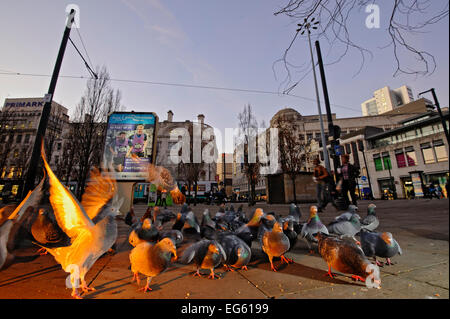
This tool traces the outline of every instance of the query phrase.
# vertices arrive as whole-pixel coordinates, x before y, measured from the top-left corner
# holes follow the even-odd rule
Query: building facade
[[[402,105],[412,102],[414,99],[412,91],[409,86],[404,85],[399,88],[395,89],[390,89],[388,85],[373,92],[373,97],[365,101],[361,104],[362,112],[363,116],[372,116],[382,114],[393,110]]]
[[[20,194],[23,185],[36,136],[39,123],[44,104],[44,98],[6,98],[0,114],[0,197],[4,196],[15,197]],[[54,170],[62,158],[63,140],[63,130],[67,127],[69,120],[68,112],[67,108],[52,100],[52,107],[46,132],[45,146],[49,163]]]

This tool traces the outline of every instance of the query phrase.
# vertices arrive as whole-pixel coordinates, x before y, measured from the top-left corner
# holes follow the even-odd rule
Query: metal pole
[[[73,8],[69,14],[69,15],[67,24],[63,36],[56,62],[53,72],[50,84],[41,116],[33,148],[32,156],[23,191],[22,192],[22,199],[26,196],[28,192],[34,188],[37,170],[40,162],[40,154],[41,144],[43,142],[51,110],[51,105],[63,58],[69,36],[74,19],[75,11]]]
[[[330,173],[331,171],[328,153],[324,129],[322,114],[320,104],[318,88],[314,62],[312,46],[311,45],[310,34],[309,27],[307,31],[308,33],[308,39],[311,57],[313,73],[314,78],[315,88],[317,103],[320,122],[321,131],[322,149],[323,147],[325,166],[328,172]]]
[[[362,150],[363,157],[366,170],[367,178],[368,178],[369,188],[371,193],[370,198],[373,199],[373,192],[370,178],[370,174],[369,173],[367,164],[364,150]]]
[[[432,89],[425,91],[418,94],[419,96],[423,94],[431,91],[437,109],[443,126],[444,131],[447,141],[447,142],[450,146],[449,138],[449,134],[446,123],[441,110],[440,105],[438,101],[436,93],[434,88],[430,88]]]
[[[324,68],[319,41],[315,41],[316,50],[317,54],[318,62],[322,83],[323,92],[328,124],[328,133],[332,136],[331,147],[331,155],[333,159],[333,163],[334,171],[336,172],[339,165],[339,159],[336,155],[334,149],[334,145],[338,145],[335,134],[329,98],[326,80]]]

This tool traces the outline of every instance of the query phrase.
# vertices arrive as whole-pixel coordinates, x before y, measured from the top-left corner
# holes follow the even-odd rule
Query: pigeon
[[[211,240],[216,238],[216,224],[212,219],[207,208],[203,213],[202,221],[200,227],[200,234],[202,238],[211,239]]]
[[[40,208],[37,216],[31,227],[31,233],[35,240],[42,245],[45,245],[61,243],[64,239],[65,242],[68,238],[54,220],[50,218],[47,211]],[[47,254],[47,250],[45,248],[41,248],[38,252],[43,251],[40,255]]]
[[[394,264],[389,259],[397,254],[402,255],[402,251],[400,246],[396,240],[395,240],[390,232],[374,233],[363,230],[360,234],[361,247],[367,257],[373,257],[378,267],[383,265],[378,261],[377,261],[376,257],[386,258],[386,265],[390,265]]]
[[[208,278],[213,279],[218,276],[214,274],[214,269],[227,259],[224,249],[217,241],[213,240],[202,239],[202,240],[192,244],[184,251],[179,260],[182,264],[188,264],[194,260],[197,270],[194,276],[201,276],[199,269],[210,269],[210,274]]]
[[[168,238],[165,238],[155,244],[147,242],[142,242],[132,249],[129,256],[133,276],[132,283],[136,279],[138,286],[140,282],[139,277],[139,272],[148,277],[147,278],[146,287],[139,289],[145,291],[151,291],[150,283],[153,278],[167,269],[170,262],[177,259],[176,249],[172,240]]]
[[[85,292],[96,289],[87,287],[85,275],[98,259],[114,245],[118,232],[115,217],[120,214],[119,209],[122,203],[118,198],[116,181],[108,176],[102,176],[98,169],[94,169],[91,173],[88,185],[80,203],[66,187],[62,185],[49,166],[42,145],[41,154],[49,179],[50,203],[53,209],[58,225],[71,240],[70,246],[53,248],[45,247],[48,251],[62,267],[64,271],[70,272],[70,281],[72,288],[72,297],[81,299],[78,289],[78,278],[81,282],[81,289]]]
[[[153,221],[158,228],[162,228],[162,225],[174,219],[176,219],[176,215],[172,212],[168,210],[161,211],[159,207],[155,207],[153,213]]]
[[[376,215],[375,208],[377,207],[373,204],[369,204],[368,206],[366,218],[365,216],[361,221],[361,228],[371,231],[372,231],[376,230],[379,225],[379,221]]]
[[[0,226],[0,269],[5,268],[12,264],[15,258],[14,254],[12,252],[14,248],[14,244],[17,238],[16,237],[24,221],[34,212],[34,208],[39,204],[43,192],[42,190],[45,178],[45,174],[44,177],[32,192],[31,190],[23,200],[6,219]]]
[[[139,238],[146,241],[155,241],[158,239],[159,233],[157,227],[153,224],[152,223],[151,219],[147,218],[142,222],[142,226],[135,230]]]
[[[272,270],[277,271],[273,264],[273,257],[281,257],[282,262],[291,263],[294,261],[284,256],[284,254],[290,249],[290,243],[288,238],[283,232],[282,226],[279,222],[275,222],[271,230],[266,229],[263,233],[260,239],[261,246],[263,251],[268,255]],[[261,225],[264,229],[265,225]]]
[[[252,244],[252,241],[257,239],[258,237],[258,233],[259,227],[261,224],[261,220],[264,215],[264,213],[262,209],[261,208],[257,208],[249,222],[245,224],[238,228],[235,232],[236,235],[243,240],[250,248]]]
[[[382,283],[379,277],[379,269],[377,265],[372,265],[365,255],[360,247],[353,242],[335,237],[329,236],[319,232],[316,236],[318,240],[318,249],[321,256],[328,266],[328,271],[327,275],[334,279],[334,275],[331,271],[331,267],[338,271],[347,274],[351,274],[351,277],[355,280],[365,282],[369,275],[375,275],[374,281],[378,286]]]
[[[301,214],[299,207],[293,203],[291,203],[289,209],[289,214],[286,216],[282,217],[281,221],[284,223],[286,221],[292,221],[294,230],[298,235],[301,231],[301,226],[300,222]]]
[[[335,216],[335,221],[349,221],[352,217],[352,216],[356,214],[357,218],[360,219],[360,216],[356,213],[358,209],[358,207],[352,204],[348,206],[348,210],[340,215],[336,217]]]
[[[285,220],[282,225],[284,234],[288,237],[290,244],[290,251],[296,244],[298,239],[298,235],[296,231],[294,229],[294,222],[291,220]]]
[[[141,218],[140,221],[143,222],[145,218],[153,219],[152,211],[152,207],[149,206],[144,214]]]
[[[170,230],[163,230],[159,232],[159,235],[158,240],[160,240],[164,238],[168,238],[172,239],[175,244],[175,246],[180,246],[184,239],[182,232],[178,230],[172,230],[174,229]]]
[[[338,220],[336,220],[330,223],[327,227],[330,233],[335,234],[342,237],[350,237],[356,240],[354,236],[358,233],[359,233],[361,229],[361,225],[359,219],[359,215],[357,214],[352,214],[349,220],[346,220],[342,218]]]
[[[310,216],[307,222],[303,226],[301,230],[300,237],[305,240],[309,248],[310,252],[312,252],[311,243],[316,243],[318,242],[314,235],[320,232],[328,235],[329,231],[325,225],[323,225],[317,213],[318,211],[317,206],[310,206]]]
[[[248,270],[247,265],[250,261],[251,257],[251,250],[249,246],[241,239],[235,235],[230,232],[223,232],[218,234],[218,241],[222,246],[225,252],[226,256],[226,260],[224,261],[224,265],[227,270],[234,271],[233,267],[234,268],[240,268],[244,270]]]

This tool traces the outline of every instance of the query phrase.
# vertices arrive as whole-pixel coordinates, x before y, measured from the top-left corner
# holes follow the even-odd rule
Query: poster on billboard
[[[147,175],[147,168],[150,163],[154,163],[155,155],[156,136],[157,130],[158,118],[155,113],[119,112],[115,112],[110,115],[108,119],[104,153],[104,158],[106,167],[112,167],[114,171],[116,180],[123,181],[130,181],[143,180]]]

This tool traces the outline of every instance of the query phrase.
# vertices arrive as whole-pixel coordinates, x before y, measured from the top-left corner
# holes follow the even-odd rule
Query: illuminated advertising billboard
[[[107,167],[112,167],[115,173],[116,180],[143,180],[147,175],[147,168],[150,163],[154,163],[155,155],[156,138],[158,119],[157,115],[153,113],[121,112],[115,112],[110,115],[108,119],[104,153],[104,157]]]

